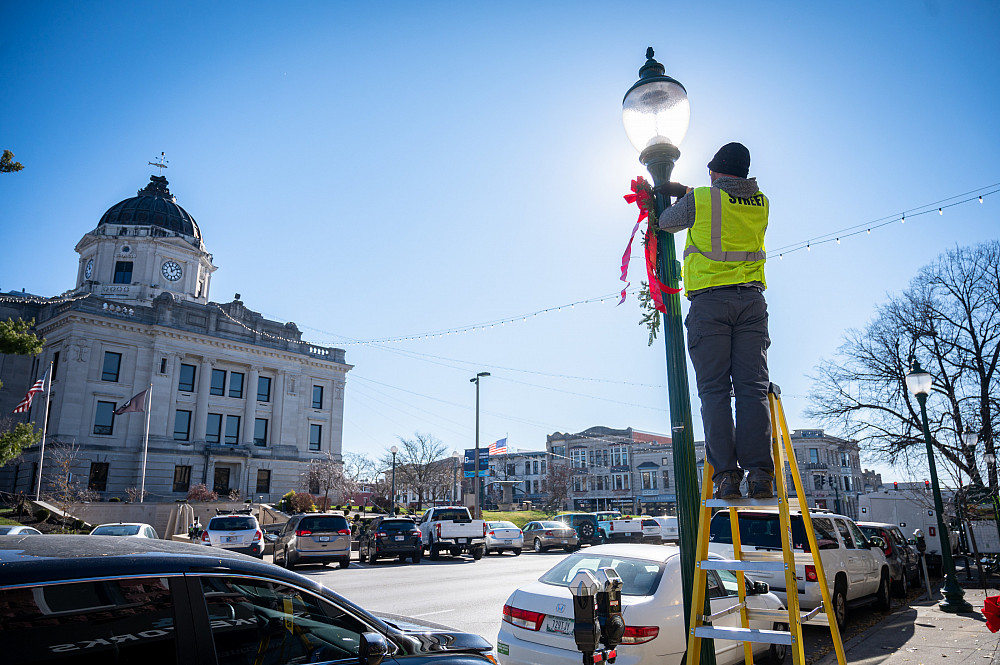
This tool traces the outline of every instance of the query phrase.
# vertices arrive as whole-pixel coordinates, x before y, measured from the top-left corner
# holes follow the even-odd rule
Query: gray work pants
[[[713,481],[718,482],[724,473],[746,471],[750,480],[773,477],[774,467],[771,455],[771,432],[768,396],[769,381],[767,363],[767,349],[770,344],[766,301],[759,289],[745,286],[733,286],[696,294],[692,299],[686,321],[689,351],[696,376],[705,436],[708,462],[714,467]],[[732,396],[735,396],[735,427],[732,406]]]

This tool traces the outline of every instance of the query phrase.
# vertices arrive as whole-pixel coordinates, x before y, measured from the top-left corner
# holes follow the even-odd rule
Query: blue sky
[[[689,92],[692,120],[674,178],[690,185],[707,185],[706,163],[721,144],[738,139],[752,150],[751,172],[771,201],[768,268],[772,379],[783,387],[791,428],[817,427],[802,416],[814,366],[834,354],[848,328],[864,326],[876,306],[946,248],[996,238],[998,194],[841,241],[775,257],[777,249],[1000,182],[996,71],[1000,6],[995,2],[778,3],[281,3],[47,3],[7,1],[0,8],[6,38],[0,46],[0,148],[12,149],[26,170],[0,178],[3,238],[0,287],[53,296],[73,286],[77,262],[73,247],[111,205],[135,194],[155,171],[145,164],[165,150],[171,191],[200,224],[217,266],[211,298],[226,303],[237,291],[252,309],[299,324],[311,341],[345,347],[350,364],[343,449],[377,456],[398,437],[426,431],[458,450],[473,445],[475,391],[468,379],[483,370],[481,441],[508,437],[513,448],[542,449],[547,435],[601,425],[665,432],[669,429],[663,345],[647,346],[636,301],[583,304],[474,332],[383,344],[353,344],[503,320],[616,293],[619,259],[636,214],[621,198],[642,168],[621,127],[621,96],[636,79],[647,45]],[[642,277],[641,261],[632,260],[634,284]],[[909,478],[902,468],[885,479]]]

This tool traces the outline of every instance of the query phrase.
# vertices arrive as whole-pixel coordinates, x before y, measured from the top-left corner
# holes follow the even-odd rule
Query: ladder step
[[[751,562],[784,561],[784,553],[780,550],[742,550],[740,560]],[[811,565],[815,564],[812,554],[799,552],[793,553],[795,565]],[[762,570],[759,568],[752,568],[748,570]]]
[[[789,614],[787,610],[760,609],[747,608],[747,614],[748,620],[776,620],[788,623],[789,619]],[[825,626],[829,625],[827,614],[820,612],[811,617],[812,612],[807,613],[803,612],[800,616],[800,622],[818,626]]]
[[[776,644],[792,646],[793,640],[790,632],[736,627],[723,627],[699,626],[694,629],[696,636],[702,638],[721,639],[748,642]]]
[[[785,572],[785,565],[783,561],[743,561],[711,559],[699,562],[700,567],[704,570],[748,571]]]
[[[726,508],[749,509],[768,507],[778,507],[778,498],[762,499],[744,498],[734,499],[724,499],[710,498],[705,501],[705,506],[712,508]],[[789,510],[795,511],[800,510],[800,505],[798,499],[794,497],[787,500]]]

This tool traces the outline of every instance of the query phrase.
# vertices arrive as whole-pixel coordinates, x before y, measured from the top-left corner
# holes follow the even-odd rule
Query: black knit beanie
[[[743,178],[748,176],[750,164],[750,152],[742,143],[733,142],[724,145],[707,165],[709,169],[717,173]]]

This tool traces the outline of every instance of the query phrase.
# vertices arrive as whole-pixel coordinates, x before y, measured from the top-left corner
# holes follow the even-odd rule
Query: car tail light
[[[487,535],[496,537],[495,536],[495,532],[491,530],[492,531],[489,531]]]
[[[621,642],[621,644],[642,644],[650,641],[658,636],[659,627],[655,626],[626,626]]]
[[[253,542],[258,542],[262,539],[263,535],[261,531],[257,530],[253,538]]]
[[[436,535],[439,540],[441,537],[441,525],[437,524],[435,528],[436,530]]]
[[[309,530],[305,530],[299,529],[301,530],[296,530],[296,536],[308,536],[312,534],[313,533]]]
[[[546,536],[553,536],[553,532],[551,530],[547,530],[545,533]]]
[[[808,582],[818,582],[818,577],[816,571],[815,565],[805,565],[805,580]]]
[[[485,538],[485,536],[487,532],[487,525],[484,521],[483,528],[483,534]]]
[[[615,526],[613,521],[611,522],[610,523],[610,528],[609,526],[610,531],[614,531],[614,526]]]
[[[351,535],[351,531],[348,529],[341,529],[336,532],[339,535]]]
[[[210,536],[207,530],[202,533],[202,542],[205,543],[210,543]]]
[[[503,612],[503,620],[516,626],[533,631],[538,631],[543,623],[545,615],[541,613],[515,608],[509,605],[504,605]]]
[[[421,536],[421,532],[418,530],[414,530],[410,532],[410,535],[415,537],[419,537]]]

